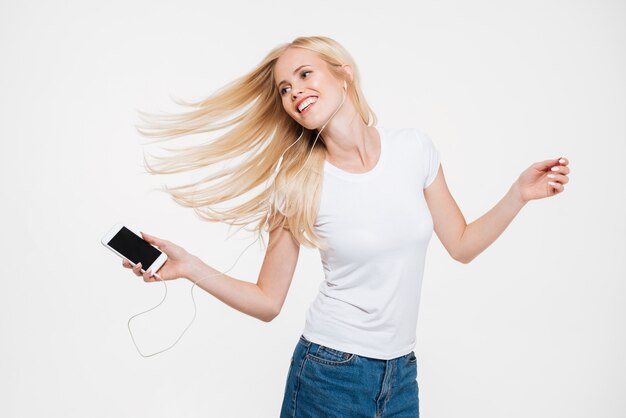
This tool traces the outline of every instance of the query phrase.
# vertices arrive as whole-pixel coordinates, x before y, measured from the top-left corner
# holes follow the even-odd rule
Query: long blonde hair
[[[361,90],[357,66],[348,51],[333,39],[322,36],[300,37],[272,49],[254,69],[222,87],[205,99],[197,101],[173,100],[178,104],[192,109],[185,113],[157,115],[139,111],[140,118],[149,125],[135,128],[143,135],[152,138],[163,138],[159,142],[186,135],[210,132],[233,126],[209,143],[170,151],[171,155],[157,158],[162,162],[153,167],[143,156],[146,169],[150,174],[172,174],[207,167],[224,160],[250,154],[237,165],[220,170],[196,182],[165,189],[179,205],[192,208],[203,220],[244,226],[256,222],[254,229],[263,241],[262,232],[267,228],[268,232],[279,226],[288,229],[301,245],[326,249],[326,244],[313,230],[319,208],[326,150],[323,140],[314,143],[318,131],[305,129],[285,111],[274,80],[274,67],[279,57],[289,48],[303,48],[313,52],[328,64],[329,71],[339,80],[348,80],[348,94],[366,125],[375,126],[378,119],[367,103]],[[274,184],[265,187],[254,197],[227,210],[216,210],[215,205],[238,197],[256,188],[275,175]],[[349,81],[341,64],[350,64],[353,69],[353,79]],[[275,174],[276,165],[284,152],[284,156],[279,172]]]

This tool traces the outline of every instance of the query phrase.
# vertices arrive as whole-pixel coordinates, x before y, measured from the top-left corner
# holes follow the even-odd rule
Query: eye
[[[304,76],[304,74],[313,72],[309,70],[304,70],[306,71],[301,72],[301,76]],[[281,94],[279,95],[283,95],[285,92],[286,87],[284,88],[282,88],[279,93]]]

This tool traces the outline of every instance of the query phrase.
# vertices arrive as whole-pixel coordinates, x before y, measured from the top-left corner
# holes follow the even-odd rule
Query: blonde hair
[[[225,133],[208,143],[176,150],[166,157],[154,157],[162,161],[154,167],[144,158],[145,169],[152,174],[171,174],[207,167],[224,160],[249,155],[238,164],[218,171],[198,181],[176,187],[163,187],[179,205],[192,208],[201,219],[211,222],[225,222],[231,225],[245,225],[257,223],[254,229],[263,241],[262,233],[266,227],[268,232],[280,226],[289,230],[300,245],[324,249],[328,246],[313,230],[319,208],[326,150],[323,140],[314,143],[318,131],[305,129],[285,111],[274,80],[274,67],[279,57],[289,48],[302,48],[311,51],[327,63],[329,71],[339,80],[348,80],[348,94],[365,124],[374,127],[378,119],[368,105],[361,90],[357,66],[347,50],[333,39],[321,36],[296,37],[291,43],[281,44],[270,51],[254,69],[222,87],[206,98],[198,101],[173,100],[178,104],[192,109],[178,114],[153,115],[138,110],[140,117],[149,125],[135,128],[143,135],[152,138],[163,138],[159,142],[186,135],[210,132],[230,127]],[[238,197],[261,185],[274,175],[277,163],[284,152],[284,159],[272,186],[265,187],[255,196],[227,210],[216,210],[215,205]],[[354,78],[349,80],[341,64],[351,64]]]

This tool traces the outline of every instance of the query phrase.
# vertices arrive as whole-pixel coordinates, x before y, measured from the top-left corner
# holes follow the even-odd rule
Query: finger
[[[145,233],[141,231],[140,231],[142,235],[143,239],[144,239],[150,243],[156,245],[157,247],[161,247],[164,243],[165,245],[165,240],[160,239],[156,237]]]
[[[559,164],[557,159],[548,159],[550,160],[546,160],[534,163],[532,166],[536,169],[542,171],[549,169],[553,166],[555,166]]]
[[[570,171],[569,167],[565,166],[553,166],[550,170],[550,172],[557,173],[561,174],[566,175],[570,173]]]
[[[553,172],[554,173],[549,173],[547,176],[548,180],[552,182],[557,182],[562,184],[566,184],[569,180],[569,178],[565,175],[558,174]]]
[[[136,274],[134,275],[140,276],[142,275],[141,270],[141,263],[137,263],[132,269],[132,271]]]
[[[130,264],[129,260],[125,259],[123,259],[122,263],[123,267],[127,268],[131,268],[131,264]]]
[[[565,157],[561,157],[558,161],[561,165],[565,166],[569,164],[569,160]]]
[[[154,279],[156,278],[152,277],[152,271],[150,270],[148,270],[142,275],[145,282],[151,282],[156,280]]]
[[[564,190],[564,186],[561,184],[557,182],[548,182],[548,185],[558,193],[558,192],[562,192]]]

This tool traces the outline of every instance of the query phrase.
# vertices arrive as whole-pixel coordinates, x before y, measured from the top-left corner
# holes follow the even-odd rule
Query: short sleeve
[[[424,178],[423,189],[427,188],[435,179],[437,175],[440,163],[440,154],[433,142],[428,135],[423,132],[418,130],[418,134],[420,135],[422,144],[423,156]]]

